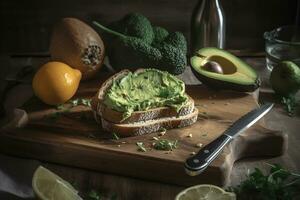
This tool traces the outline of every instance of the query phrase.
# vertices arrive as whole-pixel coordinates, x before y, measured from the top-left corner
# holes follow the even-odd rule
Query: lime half
[[[72,185],[61,178],[57,175],[45,168],[41,166],[39,166],[33,175],[32,184],[33,189],[37,197],[42,200],[82,200],[82,199],[78,194],[78,193]]]
[[[175,200],[235,200],[236,198],[235,194],[233,193],[227,192],[222,189],[222,188],[212,185],[205,184],[201,185],[197,185],[186,189],[181,192],[176,196]]]

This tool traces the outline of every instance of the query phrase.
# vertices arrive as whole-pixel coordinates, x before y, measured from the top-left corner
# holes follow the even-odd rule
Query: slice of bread
[[[165,129],[180,128],[191,125],[197,121],[198,112],[199,111],[195,108],[192,113],[188,114],[184,116],[176,117],[170,117],[155,119],[154,120],[142,121],[134,123],[122,124],[118,124],[112,123],[102,118],[101,119],[101,124],[103,129],[107,131],[114,132],[118,135],[122,137],[135,136],[147,134],[160,131],[160,130]]]
[[[110,88],[114,81],[118,80],[126,76],[131,71],[127,70],[122,70],[111,77],[102,84],[99,90],[92,100],[91,105],[94,112],[94,117],[98,123],[102,124],[103,129],[116,132],[122,136],[139,135],[153,132],[158,130],[161,128],[166,128],[166,129],[184,126],[179,124],[185,124],[189,125],[195,122],[197,118],[198,112],[194,105],[194,101],[190,96],[186,105],[181,108],[178,112],[173,108],[169,107],[163,107],[155,108],[144,111],[136,111],[132,113],[130,117],[123,119],[123,113],[112,109],[107,106],[103,103],[105,95]],[[139,73],[144,71],[143,69],[139,69],[134,72]]]
[[[167,117],[177,117],[184,116],[193,112],[194,108],[194,102],[192,98],[189,98],[189,100],[186,105],[181,108],[178,112],[173,108],[169,107],[162,107],[150,109],[146,111],[136,111],[129,117],[125,119],[123,119],[123,114],[124,113],[113,110],[105,105],[103,104],[97,108],[99,109],[95,116],[97,118],[103,118],[107,121],[114,123],[120,123],[122,124],[131,123],[150,120],[155,119]],[[101,119],[97,119],[98,122]]]

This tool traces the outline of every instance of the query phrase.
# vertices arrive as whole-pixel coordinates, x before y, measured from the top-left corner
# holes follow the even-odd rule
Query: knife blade
[[[254,124],[271,110],[274,104],[270,103],[266,103],[258,108],[251,111],[240,118],[235,122],[217,138],[203,148],[195,155],[187,159],[185,163],[185,170],[187,174],[191,176],[195,176],[199,174],[204,171],[215,158],[220,154],[222,150],[230,141],[234,139],[234,137],[238,135],[250,127]]]

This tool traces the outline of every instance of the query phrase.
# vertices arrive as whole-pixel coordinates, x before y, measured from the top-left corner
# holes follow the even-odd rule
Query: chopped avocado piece
[[[237,57],[227,51],[216,48],[211,47],[207,47],[199,50],[190,60],[193,72],[198,79],[205,84],[212,87],[222,89],[229,89],[238,91],[247,92],[253,91],[259,87],[260,85],[259,77],[258,76],[254,69],[253,69],[246,63]],[[215,62],[219,64],[222,69],[222,73],[213,72],[205,67],[207,62]]]
[[[146,69],[142,72],[136,73],[130,73],[124,77],[118,80],[114,81],[111,87],[106,94],[104,98],[104,104],[110,108],[117,111],[124,113],[124,119],[131,116],[132,112],[137,111],[145,111],[152,108],[168,106],[174,108],[178,111],[187,103],[188,97],[185,93],[185,83],[167,72],[160,71],[155,69]]]

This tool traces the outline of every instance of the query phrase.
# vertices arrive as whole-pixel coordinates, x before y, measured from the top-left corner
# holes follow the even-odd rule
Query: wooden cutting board
[[[235,161],[245,157],[278,156],[283,154],[286,148],[287,138],[285,134],[264,128],[262,121],[231,142],[205,172],[195,177],[188,176],[184,170],[184,162],[192,153],[197,151],[216,138],[238,118],[259,105],[253,96],[248,94],[226,91],[214,91],[199,85],[197,86],[187,86],[187,93],[194,98],[195,104],[199,110],[198,120],[194,125],[179,129],[168,130],[162,138],[178,140],[179,147],[171,152],[152,150],[153,137],[158,137],[157,133],[147,135],[113,140],[110,133],[102,131],[98,124],[94,121],[90,108],[83,106],[76,106],[69,111],[55,116],[52,112],[59,112],[55,108],[47,106],[31,99],[24,108],[27,114],[21,110],[16,110],[17,116],[0,134],[0,151],[8,154],[45,161],[128,176],[187,186],[196,184],[205,183],[220,185],[225,185],[228,181],[232,167]],[[101,83],[93,81],[81,84],[76,97],[93,97]],[[143,142],[148,150],[147,152],[139,152],[135,142]],[[202,147],[196,147],[200,142]],[[15,126],[24,126],[19,129]],[[192,137],[188,137],[191,133]]]

